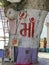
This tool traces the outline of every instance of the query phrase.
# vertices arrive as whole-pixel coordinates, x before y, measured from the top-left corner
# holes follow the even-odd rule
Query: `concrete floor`
[[[39,63],[35,65],[49,65],[49,53],[39,53],[38,56],[39,58],[38,59]],[[15,65],[13,63],[5,62],[4,61],[3,65]],[[1,65],[1,64],[0,63],[0,65]]]
[[[39,53],[38,55],[39,59],[38,57],[39,65],[49,65],[49,53]]]

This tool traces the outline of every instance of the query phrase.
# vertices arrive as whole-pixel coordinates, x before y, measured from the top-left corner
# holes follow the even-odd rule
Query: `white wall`
[[[49,23],[47,23],[47,48],[49,48]]]

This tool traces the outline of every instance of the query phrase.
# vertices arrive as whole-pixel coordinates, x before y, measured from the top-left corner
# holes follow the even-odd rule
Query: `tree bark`
[[[46,10],[46,11],[49,11],[49,0],[24,0],[25,1],[21,0],[22,1],[22,3],[19,3],[17,4],[17,3],[14,3],[14,4],[7,1],[7,0],[0,0],[0,2],[2,2],[3,5],[6,8],[11,6],[13,8],[15,7],[15,11],[17,9],[17,5],[18,5],[18,8],[20,8],[20,10],[23,9],[25,6],[29,8],[31,7],[32,9],[41,9],[41,10]],[[24,2],[26,2],[25,5],[24,5]],[[21,5],[22,5],[22,6]],[[24,6],[23,5],[24,5]],[[23,8],[22,7],[23,7]]]

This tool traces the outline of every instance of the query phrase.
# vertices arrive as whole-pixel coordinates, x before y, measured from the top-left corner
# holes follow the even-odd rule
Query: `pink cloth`
[[[10,32],[10,34],[15,34],[16,32],[16,20],[9,20]]]

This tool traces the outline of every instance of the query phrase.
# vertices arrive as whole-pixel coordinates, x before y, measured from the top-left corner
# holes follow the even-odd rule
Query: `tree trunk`
[[[48,5],[49,5],[49,0],[24,0],[24,1],[22,1],[22,3],[10,3],[6,1],[8,4],[5,3],[5,2],[3,3],[8,6],[7,7],[5,6],[5,9],[6,9],[5,13],[8,18],[9,19],[11,20],[9,23],[13,20],[15,19],[16,20],[16,15],[17,15],[16,13],[17,13],[18,10],[20,12],[21,10],[23,10],[23,12],[24,12],[22,16],[23,16],[22,18],[23,20],[20,21],[24,23],[18,25],[20,25],[20,27],[18,26],[18,29],[19,31],[17,31],[17,34],[19,34],[17,36],[19,41],[20,40],[21,42],[20,41],[18,47],[20,50],[18,50],[18,57],[17,56],[18,59],[17,62],[19,62],[18,64],[22,62],[23,65],[23,62],[26,63],[27,62],[28,63],[28,60],[30,62],[30,59],[31,59],[31,63],[36,63],[38,59],[37,55],[38,56],[38,50],[37,50],[39,45],[40,36],[43,28],[43,25],[45,18],[48,12],[47,11],[49,11],[49,6]],[[30,18],[32,17],[35,18],[35,28],[34,28],[34,36],[30,38],[29,38],[29,40],[28,40],[28,37],[23,37],[23,36],[21,38],[20,31],[21,31],[21,34],[22,34],[22,31],[24,32],[25,31],[25,33],[26,33],[26,31],[28,31],[28,29],[30,30],[32,30],[30,29],[31,24],[30,24],[31,22],[28,22],[28,19],[30,21],[29,16],[28,17],[26,16],[27,18],[26,19],[23,18],[24,17],[24,14],[26,15],[26,13],[30,15]],[[31,55],[29,54],[29,58],[27,57],[28,55],[27,54],[31,51],[31,48],[34,48],[32,49]],[[23,29],[21,25],[25,24]],[[21,59],[23,54],[24,54],[24,56],[23,59]],[[27,36],[28,33],[30,34],[30,33],[29,33],[30,31],[26,34],[26,36]],[[29,46],[29,50],[26,50],[26,47],[28,49]],[[25,53],[24,51],[27,51],[27,53]],[[5,1],[5,0],[1,0],[1,1]],[[27,27],[28,24],[29,28]],[[35,54],[32,54],[32,52]],[[11,29],[12,30],[15,28]],[[24,9],[26,9],[26,11]],[[11,23],[11,25],[13,24]],[[15,23],[14,25],[16,25]],[[28,42],[26,43],[26,41]],[[21,54],[21,57],[20,54]],[[24,1],[26,1],[24,2]],[[31,10],[29,11],[29,10]],[[28,11],[26,12],[26,11]],[[11,27],[11,28],[13,28]],[[13,39],[11,38],[11,39]],[[11,42],[11,40],[10,41]],[[23,47],[21,48],[21,47]],[[24,59],[24,61],[23,60]],[[25,4],[24,3],[25,3]],[[25,11],[25,12],[24,11]],[[28,13],[29,12],[29,13]],[[19,15],[19,14],[18,14]],[[18,18],[19,19],[19,18]],[[32,20],[31,20],[32,21]],[[13,21],[14,22],[14,21]],[[33,24],[32,24],[33,25]],[[30,26],[29,26],[30,25]],[[15,27],[15,26],[14,26]],[[21,29],[20,28],[21,28]],[[26,29],[26,30],[25,30]],[[31,34],[32,34],[32,33]],[[15,36],[15,35],[14,35]],[[24,41],[25,40],[25,41]],[[30,42],[30,43],[29,43]],[[24,47],[24,48],[23,48]],[[27,56],[26,56],[27,55]],[[33,56],[32,56],[33,55]],[[31,56],[31,57],[30,57]],[[32,57],[32,58],[31,58]],[[21,60],[20,60],[21,59]],[[26,61],[27,60],[27,61]]]

